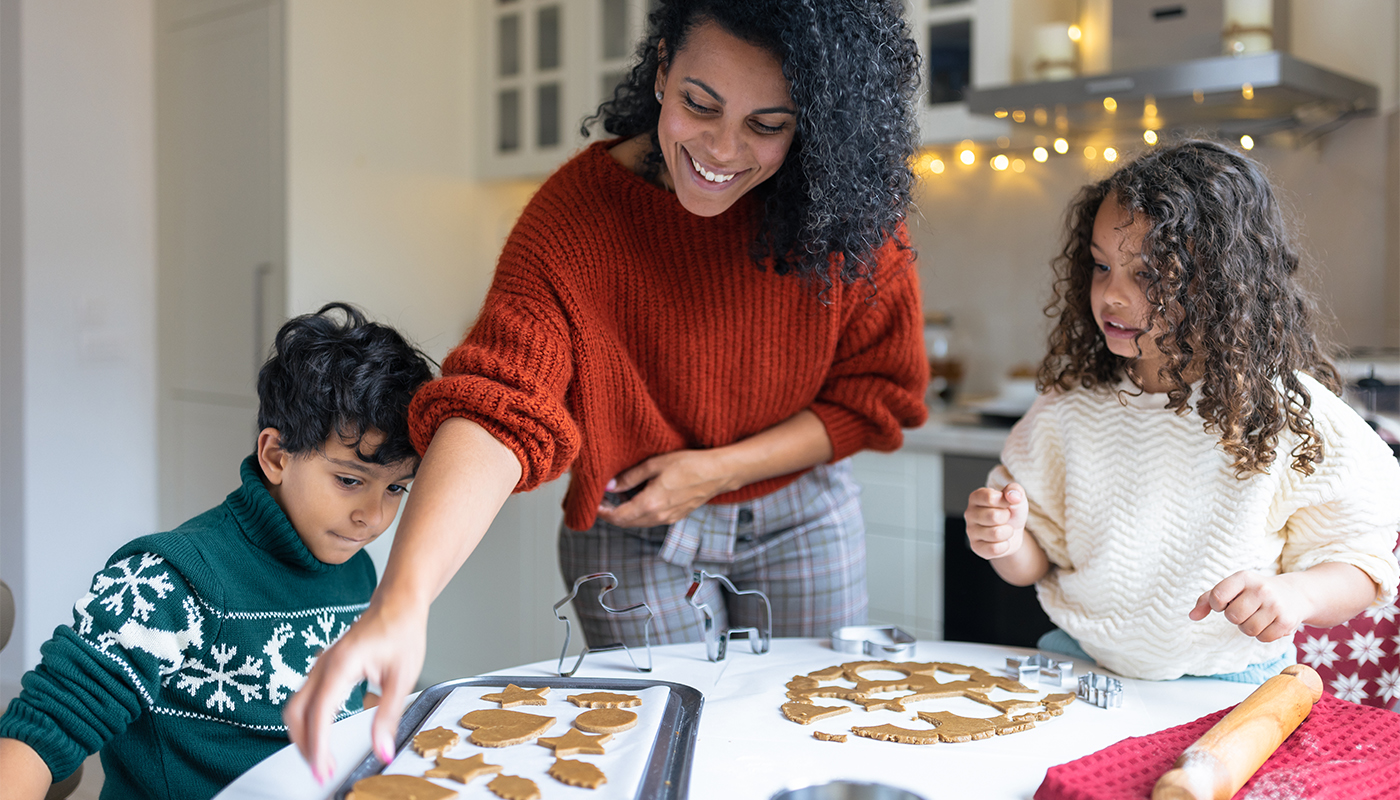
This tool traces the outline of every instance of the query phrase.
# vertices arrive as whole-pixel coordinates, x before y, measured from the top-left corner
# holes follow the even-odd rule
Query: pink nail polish
[[[393,761],[394,756],[393,749],[386,744],[381,742],[376,749],[377,757],[386,764],[388,764]]]
[[[610,479],[605,486],[605,491],[616,491],[617,485],[615,479]]]

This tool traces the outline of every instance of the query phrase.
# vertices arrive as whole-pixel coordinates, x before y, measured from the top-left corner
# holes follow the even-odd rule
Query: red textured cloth
[[[1286,798],[1293,800],[1380,800],[1400,797],[1400,714],[1343,701],[1325,692],[1310,714],[1235,796],[1235,800]],[[1132,737],[1075,761],[1051,768],[1034,796],[1035,800],[1148,800],[1155,782],[1172,767],[1178,756],[1229,712],[1229,707],[1186,724],[1143,737]]]
[[[836,284],[819,299],[817,287],[794,276],[758,269],[749,255],[760,222],[757,202],[748,196],[717,217],[699,217],[685,210],[671,193],[651,185],[616,161],[602,141],[587,148],[548,179],[525,209],[504,246],[488,296],[473,328],[443,364],[444,377],[424,387],[413,400],[409,420],[415,445],[422,453],[442,420],[456,415],[480,424],[518,456],[524,469],[517,491],[527,490],[573,469],[565,504],[565,523],[576,530],[591,527],[607,481],[657,453],[731,445],[810,408],[822,420],[839,459],[863,449],[893,450],[902,443],[901,428],[922,425],[928,368],[923,344],[921,302],[912,250],[888,241],[878,253],[874,296],[868,284]],[[734,503],[765,495],[795,480],[797,474],[765,480],[716,497],[712,502]]]

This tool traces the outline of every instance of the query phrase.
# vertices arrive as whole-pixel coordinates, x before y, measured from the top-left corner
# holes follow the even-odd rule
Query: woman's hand
[[[1376,596],[1377,587],[1365,572],[1352,565],[1338,562],[1325,562],[1305,571],[1272,575],[1250,570],[1236,572],[1199,597],[1188,617],[1199,622],[1213,611],[1220,612],[1245,635],[1267,643],[1291,636],[1304,624],[1325,627],[1341,624],[1366,608]]]
[[[738,487],[730,485],[733,475],[726,474],[722,457],[712,450],[681,450],[652,457],[617,476],[608,486],[608,491],[627,492],[643,484],[647,484],[638,494],[617,506],[605,503],[599,506],[598,516],[612,525],[629,528],[641,528],[675,523],[717,495]]]

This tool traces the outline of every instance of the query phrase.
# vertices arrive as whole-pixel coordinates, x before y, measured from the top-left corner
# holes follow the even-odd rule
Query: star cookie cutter
[[[1078,679],[1077,697],[1102,709],[1121,708],[1123,700],[1123,686],[1120,680],[1089,671]]]
[[[652,671],[652,656],[650,648],[650,631],[655,614],[644,601],[625,608],[614,608],[608,605],[605,599],[608,594],[619,586],[619,582],[613,573],[603,572],[582,576],[576,579],[568,595],[553,605],[553,612],[557,620],[565,624],[565,635],[557,670],[560,677],[571,677],[577,672],[585,656],[590,653],[623,650],[637,671],[647,673]],[[574,600],[581,585],[594,580],[606,580],[612,583],[600,591],[598,598],[599,605],[610,614],[622,614],[645,608],[648,615],[644,628],[644,642],[647,666],[640,666],[625,643],[621,641],[595,647],[585,645],[571,669],[566,672],[564,666],[571,635],[571,624],[569,619],[559,613],[559,609]]]
[[[765,594],[758,590],[739,591],[728,578],[722,575],[712,575],[703,570],[695,570],[693,574],[693,581],[685,596],[688,603],[701,613],[702,632],[706,647],[708,660],[712,662],[722,661],[726,656],[728,645],[731,639],[742,637],[749,639],[753,653],[761,655],[767,653],[771,645],[772,623],[771,603]],[[716,629],[715,616],[707,604],[696,602],[695,597],[705,578],[717,579],[731,594],[739,596],[756,596],[763,604],[766,621],[761,627],[730,628],[720,632]]]
[[[1031,655],[1009,656],[1006,660],[1007,675],[1028,686],[1041,685],[1062,688],[1071,688],[1075,687],[1073,661],[1067,659],[1061,660],[1039,653]]]

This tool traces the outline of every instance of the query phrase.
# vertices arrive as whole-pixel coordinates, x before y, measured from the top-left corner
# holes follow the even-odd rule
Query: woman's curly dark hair
[[[656,135],[661,106],[653,94],[662,41],[667,61],[685,47],[688,34],[703,22],[714,22],[731,35],[772,52],[782,64],[797,109],[796,134],[783,166],[768,180],[753,190],[764,207],[763,222],[751,254],[760,267],[771,259],[776,272],[810,276],[831,287],[831,257],[839,257],[841,279],[850,283],[873,276],[873,255],[887,239],[893,239],[908,207],[913,179],[910,162],[918,141],[912,100],[919,80],[919,55],[903,17],[901,0],[662,0],[649,19],[649,33],[639,45],[630,75],[583,125],[584,136],[599,118],[606,132],[625,138],[651,133],[652,151],[646,163],[653,177],[663,164]]]
[[[1104,387],[1118,383],[1124,370],[1137,381],[1137,359],[1123,359],[1110,352],[1092,314],[1090,293],[1096,259],[1089,252],[1098,207],[1111,196],[1134,221],[1140,216],[1148,222],[1141,249],[1150,328],[1164,361],[1157,377],[1169,386],[1167,407],[1185,415],[1192,382],[1200,382],[1196,409],[1233,461],[1237,478],[1267,471],[1274,461],[1280,433],[1286,427],[1301,439],[1291,453],[1291,468],[1308,475],[1323,458],[1323,448],[1310,411],[1311,397],[1296,375],[1307,372],[1338,395],[1342,381],[1312,329],[1313,300],[1298,282],[1299,259],[1279,204],[1258,163],[1211,141],[1185,140],[1146,153],[1105,180],[1082,188],[1067,212],[1067,241],[1055,262],[1054,296],[1045,313],[1058,319],[1038,375],[1038,388]]]

